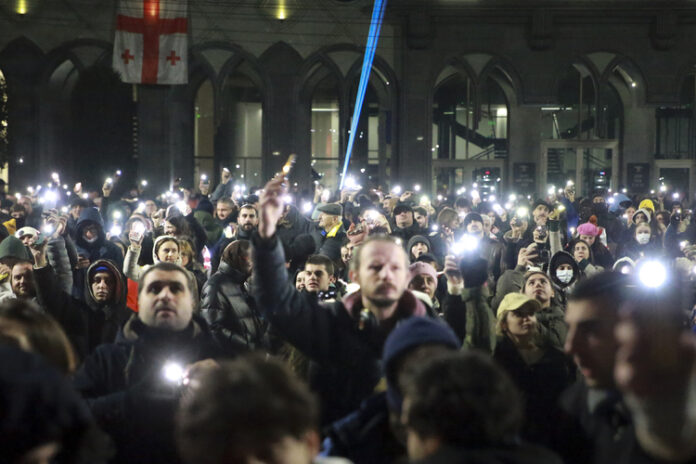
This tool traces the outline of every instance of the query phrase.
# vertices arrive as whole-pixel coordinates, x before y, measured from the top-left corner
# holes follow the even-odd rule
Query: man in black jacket
[[[237,240],[228,245],[224,250],[218,271],[209,278],[202,291],[201,310],[203,315],[210,326],[211,333],[217,342],[226,350],[235,352],[268,348],[267,324],[263,321],[249,292],[247,281],[252,271],[252,262],[250,254],[250,242],[246,240]]]
[[[323,423],[339,418],[357,408],[362,400],[371,395],[381,376],[380,369],[381,348],[387,336],[400,320],[413,316],[426,316],[425,305],[406,289],[408,278],[408,260],[404,250],[390,238],[379,235],[369,239],[355,252],[352,262],[351,281],[358,283],[362,289],[337,302],[323,304],[306,294],[298,292],[288,280],[282,246],[276,235],[276,225],[283,212],[283,178],[275,178],[267,184],[260,202],[259,232],[252,237],[254,266],[254,296],[260,309],[281,337],[294,346],[313,361],[310,371],[310,383],[322,400]]]
[[[193,282],[179,265],[163,262],[150,267],[141,278],[138,297],[139,313],[129,320],[120,333],[116,343],[101,346],[88,358],[75,376],[74,385],[87,401],[94,416],[103,430],[110,434],[115,443],[117,455],[115,462],[122,463],[146,462],[151,463],[170,463],[178,461],[173,438],[173,419],[186,367],[220,354],[204,321],[193,316]]]
[[[258,225],[258,214],[255,206],[251,204],[244,204],[238,212],[236,224],[230,222],[226,227],[222,235],[214,247],[211,263],[213,272],[217,271],[220,264],[221,256],[228,245],[237,240],[249,240],[252,234],[256,229]]]
[[[394,227],[391,235],[400,239],[404,247],[405,247],[411,238],[416,235],[427,235],[427,230],[421,228],[414,219],[414,212],[411,206],[405,203],[400,203],[395,206],[393,213]]]
[[[342,243],[346,240],[346,235],[342,219],[343,210],[341,205],[337,203],[330,203],[316,208],[320,212],[318,225],[311,234],[315,241],[317,253],[324,255],[331,259],[335,263],[339,263],[341,258],[340,250]]]

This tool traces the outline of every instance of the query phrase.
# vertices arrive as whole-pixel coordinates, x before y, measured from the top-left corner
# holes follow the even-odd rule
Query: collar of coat
[[[335,237],[338,233],[342,226],[342,223],[340,222],[332,228],[327,234],[326,237]]]
[[[416,316],[426,316],[427,314],[425,305],[410,291],[406,290],[398,301],[396,310],[393,315],[388,319]],[[345,296],[341,301],[351,317],[355,318],[359,317],[360,310],[363,309],[362,302],[362,296],[361,290]]]

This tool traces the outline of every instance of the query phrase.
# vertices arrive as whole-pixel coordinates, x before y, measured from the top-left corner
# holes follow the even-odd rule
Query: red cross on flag
[[[186,84],[188,80],[187,51],[187,0],[120,0],[118,10],[113,58],[113,67],[121,76],[122,81],[128,83],[155,84]]]

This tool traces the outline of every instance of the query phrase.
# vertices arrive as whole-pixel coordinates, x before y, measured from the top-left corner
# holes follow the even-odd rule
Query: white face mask
[[[636,235],[636,239],[639,244],[643,245],[647,244],[650,240],[650,233],[644,232],[646,233],[639,233]]]
[[[572,280],[573,276],[573,272],[572,268],[567,270],[556,270],[556,276],[558,280],[565,284],[569,283]]]
[[[86,238],[88,237],[83,236],[84,241],[90,244],[95,243],[98,239],[100,237],[94,237],[91,239]]]

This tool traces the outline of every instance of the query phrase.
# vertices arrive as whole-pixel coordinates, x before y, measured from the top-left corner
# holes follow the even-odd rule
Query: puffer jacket
[[[115,264],[107,260],[98,260],[89,267],[87,273],[88,277],[93,270],[99,267],[106,267],[114,280],[115,286],[113,299],[106,303],[99,303],[95,301],[93,291],[88,279],[85,283],[86,320],[88,329],[88,349],[90,353],[98,346],[105,343],[113,343],[118,333],[133,313],[126,305],[127,285],[125,278]]]
[[[46,254],[47,256],[48,262],[54,270],[57,276],[62,288],[66,293],[70,294],[73,286],[73,277],[71,261],[69,257],[67,246],[67,241],[62,237],[58,237],[50,240],[47,244]]]
[[[212,275],[202,289],[201,306],[202,315],[208,323],[214,339],[226,350],[232,350],[236,352],[268,348],[269,344],[267,331],[268,325],[262,318],[256,309],[255,303],[248,291],[246,280],[246,276],[223,261],[220,265],[218,271]]]

